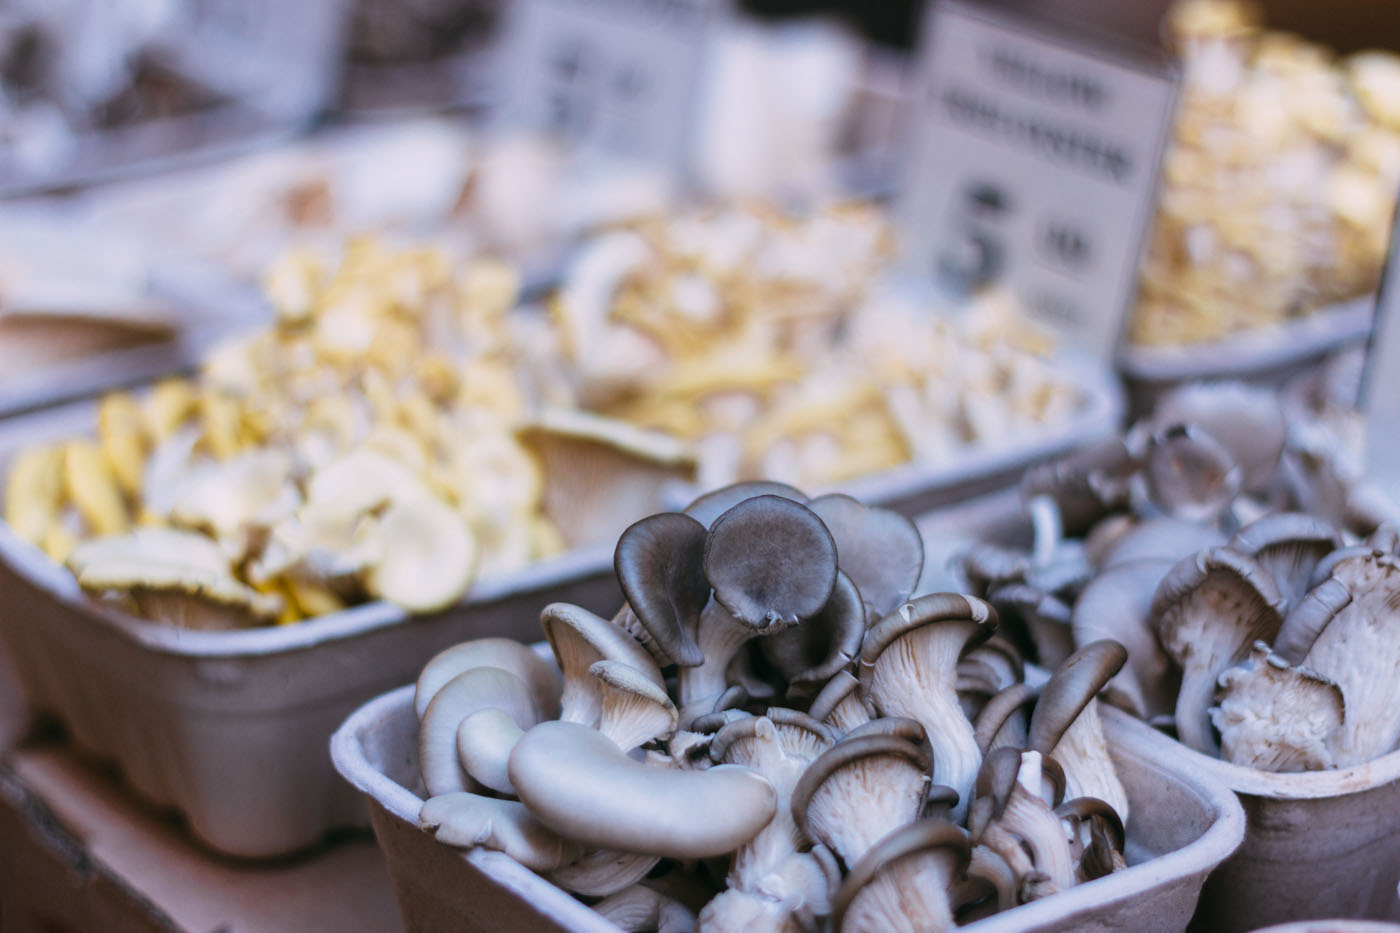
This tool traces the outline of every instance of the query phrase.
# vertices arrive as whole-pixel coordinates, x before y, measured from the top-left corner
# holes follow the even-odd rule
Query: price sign
[[[925,28],[910,128],[905,183],[896,209],[904,234],[904,265],[912,274],[930,275],[953,292],[966,293],[996,281],[1012,287],[1033,315],[1052,326],[1071,343],[1106,360],[1114,354],[1136,286],[1139,263],[1153,216],[1161,153],[1169,132],[1175,95],[1175,77],[1167,67],[1112,54],[1008,15],[954,2],[938,2],[930,8]]]
[[[1377,296],[1361,391],[1361,404],[1365,417],[1365,471],[1395,503],[1400,504],[1400,209],[1392,227],[1388,261]]]
[[[687,164],[705,36],[717,10],[717,0],[511,0],[498,53],[502,58],[501,118],[505,123],[559,135],[580,150],[683,168]]]

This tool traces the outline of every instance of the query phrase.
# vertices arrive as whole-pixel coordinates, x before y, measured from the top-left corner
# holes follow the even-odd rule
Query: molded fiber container
[[[1264,772],[1213,759],[1172,741],[1172,762],[1195,769],[1234,790],[1242,803],[1248,824],[1243,845],[1210,877],[1202,896],[1198,919],[1201,930],[1242,931],[1286,921],[1344,917],[1400,920],[1400,752],[1394,752],[1365,764],[1340,770],[1285,774]],[[1135,724],[1139,730],[1150,731],[1146,725]]]
[[[416,827],[417,814],[424,803],[417,758],[418,723],[413,710],[412,684],[378,697],[353,714],[331,738],[331,755],[340,773],[368,799],[373,827],[386,858],[407,933],[454,933],[508,929],[616,933],[618,929],[568,894],[502,853],[480,849],[465,851],[443,845]],[[1104,721],[1112,753],[1134,810],[1128,836],[1126,870],[961,928],[984,933],[1015,931],[1105,931],[1130,929],[1138,933],[1165,933],[1186,928],[1207,875],[1240,844],[1244,830],[1243,813],[1235,796],[1200,770],[1164,752],[1171,740],[1137,727],[1117,710],[1105,710]]]

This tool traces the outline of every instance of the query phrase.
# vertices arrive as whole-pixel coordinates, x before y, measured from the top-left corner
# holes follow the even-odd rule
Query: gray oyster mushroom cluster
[[[942,592],[910,599],[924,565],[922,540],[908,519],[839,494],[812,498],[780,483],[743,483],[703,496],[682,512],[656,514],[631,525],[618,540],[614,564],[627,603],[609,620],[564,602],[547,605],[540,618],[551,656],[506,639],[481,639],[449,648],[427,663],[416,686],[420,766],[426,797],[419,825],[446,845],[499,849],[575,895],[625,930],[774,931],[936,931],[1040,898],[1122,867],[1128,802],[1105,743],[1095,698],[1125,661],[1124,647],[1107,641],[1074,651],[1041,690],[1025,684],[1022,655],[996,633],[997,612],[978,597]]]
[[[1340,768],[1368,762],[1400,747],[1400,550],[1388,507],[1315,450],[1309,426],[1290,426],[1278,396],[1271,390],[1228,383],[1187,386],[1164,397],[1153,414],[1116,440],[1028,472],[1021,492],[1035,538],[1023,549],[982,545],[963,555],[962,569],[972,588],[1000,610],[1009,638],[1051,667],[1073,646],[1111,637],[1128,648],[1129,661],[1108,686],[1109,702],[1168,729],[1190,748],[1241,765],[1278,773]]]

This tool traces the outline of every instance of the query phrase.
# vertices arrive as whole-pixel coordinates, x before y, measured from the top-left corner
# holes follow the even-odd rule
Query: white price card
[[[1107,50],[1005,13],[954,2],[935,2],[926,16],[908,135],[904,183],[896,210],[903,234],[904,269],[915,275],[930,276],[957,295],[994,283],[1007,284],[1031,312],[1081,350],[1107,360],[1115,353],[1135,291],[1141,255],[1153,216],[1162,151],[1169,134],[1175,101],[1176,75],[1164,65]]]
[[[1392,226],[1388,260],[1377,295],[1361,390],[1361,405],[1365,418],[1365,467],[1367,475],[1387,494],[1392,502],[1400,506],[1400,210]]]
[[[706,36],[719,8],[719,0],[510,0],[499,50],[502,79],[500,117],[505,124],[556,134],[581,151],[669,166],[683,172],[687,166]]]

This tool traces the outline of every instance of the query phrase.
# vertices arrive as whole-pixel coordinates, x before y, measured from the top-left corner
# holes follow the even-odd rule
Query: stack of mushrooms
[[[1026,551],[982,544],[964,556],[963,571],[973,588],[1000,611],[1008,638],[1049,667],[1076,646],[1111,637],[1128,648],[1129,661],[1108,686],[1108,701],[1169,730],[1191,749],[1244,766],[1281,773],[1344,767],[1371,761],[1400,746],[1400,686],[1393,675],[1400,662],[1400,558],[1396,532],[1339,471],[1296,443],[1307,431],[1288,432],[1280,402],[1271,390],[1216,383],[1178,389],[1123,438],[1030,472],[1022,489],[1035,540]]]
[[[1104,640],[1073,652],[1040,691],[1024,682],[1022,654],[997,634],[997,612],[978,597],[943,592],[909,599],[923,568],[922,540],[907,518],[839,494],[812,499],[781,483],[733,485],[699,498],[683,512],[655,514],[630,526],[618,541],[614,565],[627,602],[610,621],[567,603],[549,604],[540,617],[553,661],[513,641],[486,638],[452,647],[427,663],[417,684],[421,772],[427,796],[419,824],[444,844],[501,850],[588,903],[627,930],[937,931],[1046,896],[1122,867],[1128,800],[1109,755],[1095,699],[1127,658],[1123,646]]]

